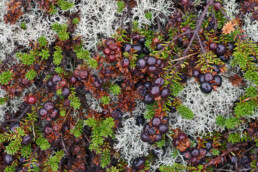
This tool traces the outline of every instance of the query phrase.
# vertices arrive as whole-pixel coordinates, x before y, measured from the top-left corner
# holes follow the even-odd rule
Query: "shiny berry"
[[[212,142],[210,142],[208,141],[205,145],[206,150],[210,151],[209,150],[212,148]]]
[[[169,109],[171,113],[177,112],[176,111],[176,107],[174,106],[170,106]]]
[[[194,149],[191,151],[191,155],[194,157],[196,157],[200,155],[200,151],[198,149]]]
[[[38,115],[40,118],[44,118],[47,117],[48,113],[48,112],[45,108],[41,108],[40,110],[39,108]]]
[[[144,103],[149,104],[153,103],[154,101],[154,99],[148,94],[144,97],[144,101],[143,99]]]
[[[161,92],[161,98],[165,99],[169,97],[170,93],[170,90],[167,88],[163,88],[163,90]]]
[[[147,135],[151,135],[155,134],[155,128],[150,126],[148,123],[144,126],[143,131],[144,129],[144,131]]]
[[[12,132],[16,132],[15,131],[19,126],[20,128],[20,124],[16,122],[15,122],[11,124],[9,128]]]
[[[62,79],[59,75],[53,75],[52,78],[53,85],[54,83],[55,85],[59,83]]]
[[[143,48],[143,53],[147,55],[150,53],[149,49],[146,47]]]
[[[147,64],[150,66],[154,66],[155,65],[157,61],[155,57],[151,56],[150,55],[147,59]]]
[[[143,115],[139,116],[136,118],[136,125],[141,126],[139,125],[144,125],[145,121],[145,117],[144,119]]]
[[[176,139],[173,139],[172,143],[174,147],[177,147],[180,141],[178,138],[174,138]]]
[[[224,62],[228,62],[230,60],[228,58],[223,55],[219,56],[220,60]]]
[[[160,134],[164,134],[168,132],[169,128],[168,129],[168,125],[164,124],[161,124],[159,127]]]
[[[147,89],[151,88],[152,84],[150,81],[148,81],[144,83],[144,87],[148,88]]]
[[[140,43],[144,45],[144,44],[146,40],[144,37],[142,37],[137,41]]]
[[[112,62],[116,61],[116,59],[115,55],[109,55],[108,58],[110,62]]]
[[[152,125],[156,127],[158,127],[161,123],[161,119],[158,117],[154,117],[152,120]]]
[[[152,73],[155,73],[157,70],[156,66],[149,66],[148,71]]]
[[[196,69],[194,69],[192,73],[195,78],[198,78],[200,75],[200,71]]]
[[[210,73],[206,73],[204,77],[205,81],[208,82],[212,80],[213,80],[213,75]]]
[[[146,61],[142,58],[140,59],[138,59],[136,64],[137,68],[142,69],[146,67]]]
[[[108,38],[107,40],[106,38],[105,45],[108,46],[115,43],[115,39],[111,38]]]
[[[51,126],[47,125],[46,125],[44,129],[44,133],[47,135],[48,135],[52,134],[53,130]]]
[[[35,96],[28,96],[27,101],[28,104],[35,104],[36,103],[36,99]]]
[[[66,98],[68,97],[70,93],[70,89],[68,87],[64,87],[62,90],[62,95],[65,99]]]
[[[28,135],[23,136],[21,144],[25,145],[29,144],[32,140],[32,139],[31,135],[27,134]]]
[[[156,136],[155,141],[157,142],[162,140],[162,136],[163,135],[159,134],[154,135]]]
[[[150,96],[154,98],[158,97],[159,95],[160,97],[160,90],[159,86],[153,86],[150,91]]]
[[[133,168],[137,170],[142,170],[145,166],[145,162],[144,158],[140,157],[136,158],[135,158],[132,163]]]
[[[156,51],[160,51],[161,50],[165,47],[164,44],[165,43],[158,43],[156,46]]]
[[[43,106],[47,111],[55,109],[54,108],[54,103],[50,101],[46,102],[43,104]]]
[[[59,114],[59,110],[58,109],[54,109],[50,115],[49,115],[51,120],[54,120],[58,118]]]
[[[121,61],[121,63],[122,67],[127,68],[125,67],[129,67],[130,63],[130,60],[127,58],[123,58]]]
[[[123,44],[123,48],[122,46],[123,51],[128,52],[130,52],[132,48],[132,45],[128,43]]]
[[[229,43],[231,42],[227,43],[227,49],[231,51],[234,49],[234,43]]]
[[[7,165],[11,165],[14,160],[14,156],[13,156],[9,154],[5,154],[4,157],[4,163]]]
[[[207,94],[211,92],[212,91],[212,87],[210,83],[204,82],[202,84],[201,82],[200,88],[202,92]]]
[[[220,67],[217,65],[213,64],[212,67],[213,67],[213,71],[217,73],[218,75],[220,72]]]
[[[219,43],[218,45],[217,43],[216,54],[219,55],[220,55],[220,56],[225,54],[226,47],[225,46],[225,45]]]
[[[104,47],[103,53],[106,55],[110,55],[111,50],[110,49],[106,47],[105,49]]]
[[[184,159],[190,159],[192,157],[189,151],[185,151],[183,154]]]
[[[144,132],[142,132],[141,135],[141,140],[144,142],[150,142],[150,137]]]
[[[54,86],[52,80],[50,78],[46,83],[47,87],[52,88]]]
[[[69,80],[69,81],[71,84],[75,84],[77,80],[73,75]]]
[[[154,83],[154,84],[162,86],[164,83],[164,78],[160,77],[156,79]]]
[[[200,154],[200,155],[202,158],[206,156],[207,152],[207,150],[202,148],[200,150],[199,148]]]
[[[187,135],[186,134],[181,132],[181,133],[178,134],[178,139],[181,141],[186,139],[187,137]]]
[[[219,87],[222,85],[222,77],[219,75],[215,75],[214,78],[215,83],[214,84]]]
[[[214,51],[217,49],[217,44],[215,43],[211,43],[209,46],[210,49]]]
[[[205,78],[204,77],[205,75],[204,74],[200,74],[199,79],[199,80],[201,83],[205,82]]]
[[[123,114],[119,109],[115,109],[117,110],[112,111],[111,116],[116,120],[120,120],[122,118]]]
[[[86,71],[81,71],[79,77],[83,80],[87,79],[88,76],[88,72]]]
[[[182,78],[178,81],[181,82],[186,82],[187,80],[187,75],[183,74],[179,74],[179,77]]]
[[[137,51],[135,52],[133,53],[140,54],[143,52],[143,48],[142,44],[138,43],[135,44],[131,47],[135,50],[133,51]]]

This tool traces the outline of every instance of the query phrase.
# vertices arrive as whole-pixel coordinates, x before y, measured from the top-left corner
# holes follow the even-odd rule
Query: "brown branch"
[[[14,119],[6,120],[5,123],[8,122],[19,122],[25,115],[30,108],[32,106],[29,104],[27,104],[25,108],[23,110],[19,116]]]
[[[130,4],[130,1],[126,1],[127,9],[127,16],[130,20],[129,21],[129,25],[128,32],[130,36],[131,39],[132,37],[132,23],[131,12],[131,8],[129,2]]]
[[[0,67],[1,68],[3,68],[7,63],[12,56],[16,53],[17,53],[18,50],[24,47],[22,45],[18,45],[7,57],[3,62],[1,66]]]
[[[224,12],[220,6],[213,3],[213,6],[216,6],[222,13],[229,22],[231,20],[230,17],[229,18],[225,12]]]
[[[258,98],[258,95],[255,96],[257,97],[251,97],[247,98],[240,102],[244,102]]]

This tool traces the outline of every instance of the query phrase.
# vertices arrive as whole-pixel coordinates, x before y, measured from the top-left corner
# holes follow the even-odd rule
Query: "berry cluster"
[[[38,111],[38,117],[42,119],[44,119],[48,121],[54,120],[58,118],[59,114],[59,110],[56,108],[55,107],[54,103],[50,101],[48,101],[43,104],[43,108],[40,108]]]
[[[132,168],[133,166],[132,172],[136,172],[136,171],[144,169],[145,165],[145,161],[143,157],[138,157],[134,159],[133,158],[132,164]]]
[[[150,122],[145,124],[143,130],[141,134],[141,138],[143,142],[147,142],[151,144],[155,144],[154,143],[162,140],[162,135],[163,135],[168,132],[169,128],[168,123],[169,118],[167,117],[163,117],[162,119],[159,117],[154,117]]]

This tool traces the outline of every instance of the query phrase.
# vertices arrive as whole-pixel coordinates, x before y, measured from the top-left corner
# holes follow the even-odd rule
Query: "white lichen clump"
[[[210,94],[205,94],[201,92],[200,88],[200,84],[194,80],[194,78],[189,79],[183,91],[179,94],[179,98],[182,100],[183,104],[192,110],[195,116],[193,120],[188,120],[184,118],[178,113],[170,113],[169,115],[171,119],[171,128],[179,128],[187,134],[194,137],[202,136],[215,131],[220,131],[224,130],[216,125],[216,116],[221,115],[227,117],[232,113],[232,108],[234,104],[234,101],[238,100],[239,96],[243,93],[243,90],[238,87],[234,87],[229,80],[223,77],[222,87],[217,88],[217,92],[213,90]]]

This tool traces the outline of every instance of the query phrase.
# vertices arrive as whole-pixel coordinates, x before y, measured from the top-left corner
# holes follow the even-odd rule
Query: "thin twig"
[[[179,61],[185,59],[194,55],[198,54],[199,53],[192,53],[194,54],[190,54],[186,56],[176,59],[172,60],[170,60],[170,62]]]
[[[219,9],[228,21],[232,20],[229,18],[231,17],[228,17],[226,13],[223,11],[221,7],[213,3],[213,5],[217,7],[218,9],[219,7]]]
[[[257,97],[251,97],[247,98],[240,102],[244,102],[258,98],[258,95],[255,96]]]

